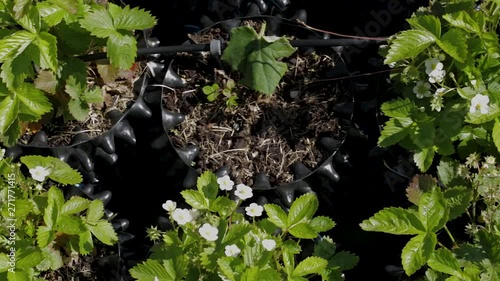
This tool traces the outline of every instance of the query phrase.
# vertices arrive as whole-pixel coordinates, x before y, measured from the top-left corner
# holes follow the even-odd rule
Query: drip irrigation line
[[[365,46],[371,44],[377,44],[385,42],[387,41],[383,39],[372,40],[358,39],[303,39],[299,40],[289,40],[291,46],[300,48],[321,47],[350,46]],[[214,41],[223,49],[226,45],[217,40],[213,40],[210,44],[187,44],[181,45],[163,46],[139,48],[136,55],[140,56],[158,54],[172,54],[180,52],[185,52],[192,53],[206,51],[213,51]],[[92,61],[106,59],[106,52],[92,54],[79,56],[78,58],[87,61]]]

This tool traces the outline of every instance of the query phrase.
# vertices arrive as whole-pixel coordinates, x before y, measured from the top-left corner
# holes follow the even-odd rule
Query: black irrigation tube
[[[373,39],[369,40],[365,39],[303,39],[299,40],[289,40],[290,44],[294,47],[302,48],[313,47],[322,47],[345,46],[364,46],[368,44],[379,44],[387,41],[384,39]],[[190,53],[213,50],[214,46],[219,46],[224,49],[225,45],[218,40],[214,40],[209,44],[191,44],[167,46],[150,47],[144,48],[139,48],[137,54],[139,56],[157,54],[171,54],[181,52],[190,52]],[[77,57],[85,61],[90,61],[106,59],[106,52],[93,54],[81,56]]]

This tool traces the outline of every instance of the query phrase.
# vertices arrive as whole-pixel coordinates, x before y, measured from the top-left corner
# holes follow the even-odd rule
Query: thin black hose
[[[362,46],[370,44],[379,44],[387,41],[382,39],[378,40],[348,39],[302,39],[300,40],[291,40],[289,41],[292,46],[300,48],[307,47],[322,47],[345,46]],[[210,44],[187,44],[183,45],[163,46],[156,47],[139,48],[137,54],[139,56],[154,54],[169,54],[181,52],[187,52],[191,53],[205,51],[210,51]],[[90,61],[106,59],[106,52],[93,54],[81,56],[77,57],[85,61]],[[224,44],[221,48],[225,48]]]

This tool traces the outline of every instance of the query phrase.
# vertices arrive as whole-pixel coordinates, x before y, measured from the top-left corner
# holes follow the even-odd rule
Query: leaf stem
[[[266,21],[263,21],[262,26],[261,24],[261,28],[259,32],[259,38],[263,38],[264,37],[267,24]]]
[[[453,236],[445,224],[444,228],[451,240],[452,240],[454,247],[458,247],[458,245],[455,240]]]

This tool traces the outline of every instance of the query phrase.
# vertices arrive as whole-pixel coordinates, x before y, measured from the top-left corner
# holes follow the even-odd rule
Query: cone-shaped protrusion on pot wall
[[[336,172],[334,168],[334,164],[332,162],[332,158],[329,158],[318,168],[316,170],[317,175],[326,177],[327,178],[332,182],[330,183],[338,183],[340,180],[340,175]]]
[[[182,114],[175,112],[164,110],[162,110],[162,118],[163,126],[166,131],[168,131],[173,128],[180,124],[185,120],[185,116]]]
[[[223,166],[218,169],[217,170],[215,173],[218,178],[228,175],[229,175],[229,168],[227,166]]]
[[[296,180],[304,178],[313,172],[302,163],[298,162],[292,165],[292,169],[294,176]]]
[[[134,103],[130,108],[128,111],[129,115],[135,118],[142,119],[150,119],[152,116],[152,112],[151,110],[145,103],[142,99],[137,99]]]
[[[177,148],[176,150],[179,155],[179,156],[187,165],[191,165],[191,164],[196,157],[197,156],[198,156],[200,150],[198,146],[194,145],[193,145],[183,148]]]
[[[261,13],[266,13],[268,11],[268,7],[267,3],[263,0],[254,0],[254,4],[255,2],[258,6]]]
[[[117,219],[113,221],[112,220],[112,225],[115,231],[126,231],[130,224],[129,220],[125,219]]]
[[[48,145],[48,138],[47,134],[43,131],[39,131],[33,136],[31,142],[30,140],[29,146],[33,146],[44,147]]]
[[[105,162],[108,166],[115,164],[118,158],[118,157],[116,154],[112,153],[108,153],[99,147],[98,147],[95,154],[96,162],[101,160]]]
[[[94,194],[90,197],[93,199],[97,199],[102,201],[105,207],[111,200],[112,196],[111,190],[110,192],[108,189],[97,194]]]
[[[106,117],[110,119],[111,123],[114,125],[118,123],[123,116],[123,113],[117,109],[112,109],[106,113]]]
[[[301,195],[301,194],[310,193],[315,193],[311,188],[307,182],[300,180],[285,184],[286,185],[278,186],[275,190],[276,192],[280,198],[281,202],[288,208],[289,208],[295,199],[297,197]]]
[[[164,76],[162,80],[157,82],[164,84],[162,85],[165,85],[174,88],[182,88],[186,86],[186,82],[173,70],[172,66],[172,62],[171,61],[165,73],[160,73],[159,77],[154,77],[157,78]]]
[[[342,115],[344,117],[348,118],[353,115],[354,103],[352,102],[341,102],[343,103],[338,103],[334,105],[332,109],[334,113]]]
[[[196,187],[197,179],[199,175],[199,173],[195,170],[191,168],[189,168],[183,182],[183,188],[190,189]]]
[[[134,239],[136,237],[133,234],[125,232],[121,232],[123,233],[119,233],[118,236],[119,243],[121,244],[125,243]],[[125,256],[124,257],[125,259]]]
[[[97,138],[93,139],[91,142],[98,147],[102,148],[105,152],[111,154],[115,153],[115,143],[114,136],[112,131],[108,131],[103,134]]]
[[[86,142],[92,139],[87,133],[77,133],[73,138],[70,143],[70,145],[75,145],[81,143]]]
[[[260,190],[271,190],[272,188],[271,184],[270,183],[266,174],[261,172],[256,175],[255,182],[253,186],[253,189]]]
[[[14,146],[6,148],[5,156],[8,157],[15,159],[16,159],[22,155],[23,153],[23,148],[20,146]]]
[[[115,125],[114,129],[115,137],[131,145],[135,145],[137,140],[133,129],[130,125],[128,120],[122,119],[119,123]]]
[[[318,140],[317,144],[319,147],[327,151],[331,154],[337,151],[342,144],[342,141],[340,140],[336,140],[330,137],[322,137]]]

